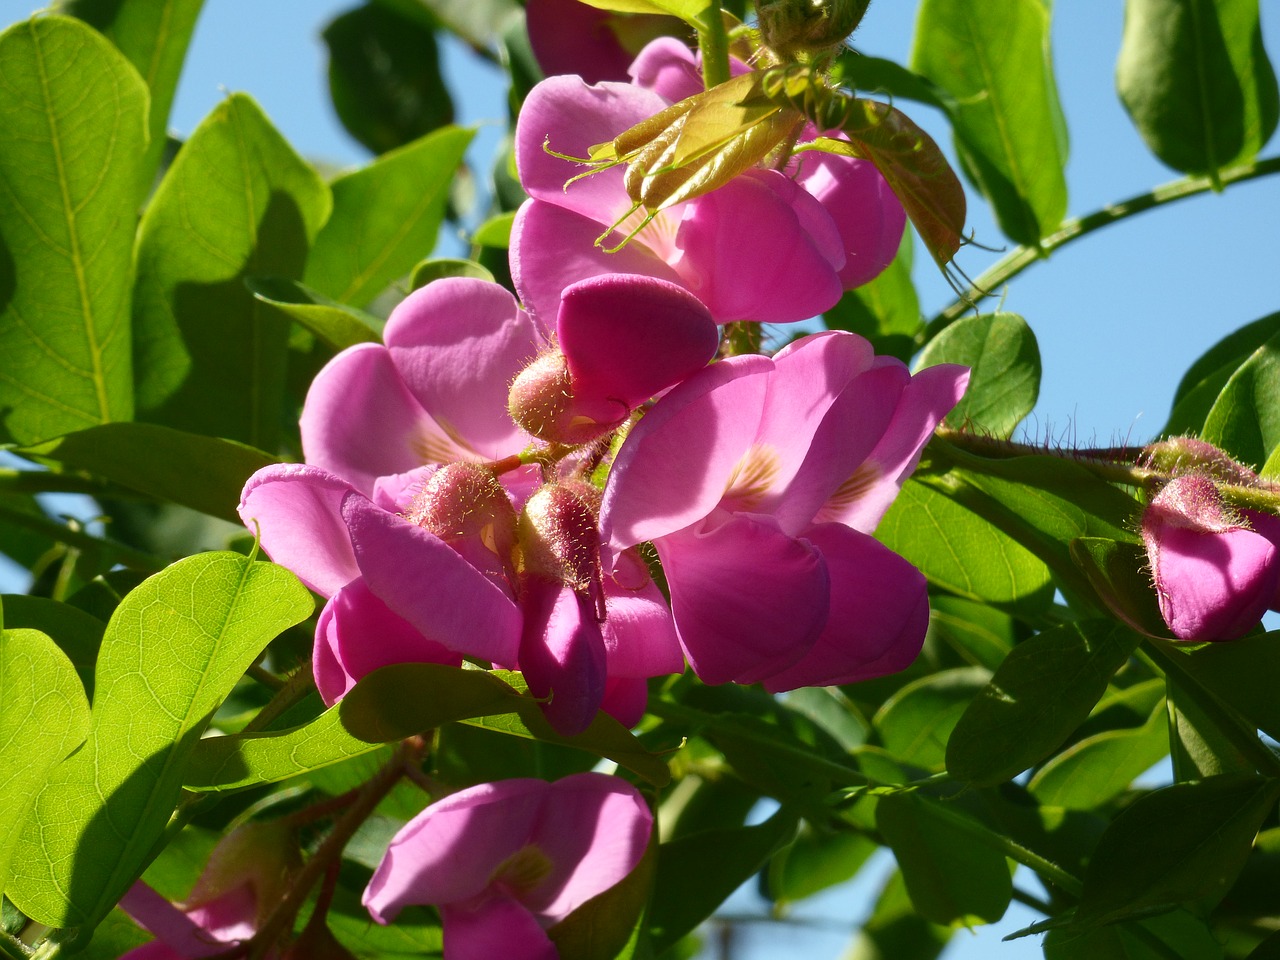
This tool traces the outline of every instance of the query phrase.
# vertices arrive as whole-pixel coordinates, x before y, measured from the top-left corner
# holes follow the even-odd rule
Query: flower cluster
[[[853,333],[803,336],[776,354],[719,358],[721,322],[804,320],[881,271],[897,250],[905,215],[873,166],[842,157],[748,169],[719,188],[637,219],[619,169],[572,181],[573,167],[543,148],[581,152],[699,88],[694,56],[675,40],[658,39],[634,60],[630,84],[554,77],[534,88],[521,114],[515,151],[529,199],[516,217],[510,258],[518,299],[497,283],[461,278],[440,279],[411,294],[390,314],[382,342],[340,352],[314,379],[300,420],[305,463],[265,467],[246,483],[239,510],[266,552],[326,599],[315,633],[313,671],[321,697],[332,705],[373,669],[409,661],[519,668],[554,728],[567,737],[583,732],[602,710],[631,726],[644,714],[649,678],[691,670],[706,683],[762,683],[771,691],[851,682],[900,670],[914,659],[924,639],[929,610],[923,575],[870,536],[937,426],[966,388],[968,370],[944,364],[913,374]],[[385,922],[407,903],[434,904],[441,910],[447,958],[556,956],[545,930],[637,867],[649,840],[651,815],[636,790],[617,778],[585,773],[550,784],[526,779],[474,786],[438,800],[398,834],[364,895],[373,918]],[[641,555],[646,543],[655,550],[670,599]]]

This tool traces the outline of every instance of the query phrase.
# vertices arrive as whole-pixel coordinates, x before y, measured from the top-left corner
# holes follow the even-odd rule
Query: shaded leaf
[[[1251,159],[1274,132],[1280,112],[1276,78],[1262,43],[1258,0],[1126,0],[1123,40],[1115,72],[1118,92],[1140,134],[1159,159],[1181,172],[1213,174],[1230,165]]]
[[[950,94],[952,107],[949,113],[961,161],[993,207],[998,223],[1007,236],[1024,245],[1034,247],[1060,224],[1066,212],[1067,194],[1064,170],[1067,151],[1065,128],[1052,71],[1049,40],[1050,6],[1043,0],[990,0],[978,7],[967,0],[924,0],[919,9],[910,67]]]
[[[943,767],[949,738],[958,720],[990,680],[990,672],[980,667],[967,667],[937,672],[913,681],[888,700],[877,714],[873,722],[880,734],[885,748],[899,761],[926,769],[939,769]]]
[[[934,960],[941,955],[952,937],[952,928],[930,923],[918,914],[908,894],[901,872],[895,870],[880,893],[870,917],[855,934],[853,942],[845,955],[845,960],[887,960],[899,958],[914,960]]]
[[[1114,614],[1134,629],[1147,636],[1167,638],[1171,636],[1159,609],[1158,599],[1153,586],[1149,560],[1143,545],[1095,537],[1082,537],[1070,542],[1071,556],[1086,576],[1097,594]]]
[[[393,0],[394,5],[400,8],[419,5],[433,16],[435,20],[463,39],[477,50],[491,50],[495,48],[498,38],[504,30],[518,15],[520,4],[515,0]]]
[[[25,449],[23,454],[58,462],[69,468],[87,471],[157,499],[167,500],[237,524],[241,522],[236,510],[244,483],[254,471],[278,461],[261,451],[237,442],[193,434],[158,425],[142,423],[116,423],[83,430]]]
[[[43,597],[10,594],[2,596],[5,627],[36,630],[49,636],[69,661],[91,700],[93,693],[94,670],[105,627],[105,622],[74,606]]]
[[[854,877],[879,846],[873,841],[860,833],[820,831],[804,823],[793,843],[782,849],[770,860],[765,879],[765,892],[768,898],[779,904],[786,904],[803,899]]]
[[[134,310],[138,418],[191,432],[242,441],[262,449],[276,449],[285,385],[289,322],[273,308],[256,300],[243,283],[246,276],[301,277],[309,243],[330,211],[329,192],[314,170],[295,154],[249,97],[235,93],[213,110],[184,145],[150,203],[140,226]]]
[[[835,71],[842,84],[864,92],[881,95],[891,99],[909,99],[940,109],[946,114],[952,109],[953,101],[950,95],[927,78],[904,67],[893,60],[867,55],[852,49],[845,49],[837,57]]]
[[[1172,644],[1164,648],[1191,680],[1210,691],[1217,699],[1245,718],[1255,727],[1274,739],[1280,740],[1280,700],[1266,684],[1257,682],[1259,677],[1280,676],[1280,659],[1280,631],[1273,631],[1264,635],[1247,637],[1227,643],[1207,643],[1189,651],[1184,645]]]
[[[949,643],[966,661],[993,671],[1001,664],[1015,642],[1016,629],[1013,617],[1007,613],[987,605],[957,597],[940,595],[930,597],[930,629],[933,634]]]
[[[36,800],[15,848],[15,868],[8,895],[27,915],[50,926],[81,928],[86,935],[118,900],[149,860],[180,795],[183,768],[211,715],[273,636],[310,614],[312,598],[295,576],[280,567],[227,552],[190,556],[147,580],[123,600],[108,626],[96,672],[97,697],[85,746],[55,768]],[[93,857],[76,856],[79,850],[93,850]]]
[[[130,419],[133,410],[129,303],[135,222],[146,147],[147,88],[130,63],[98,32],[77,19],[49,15],[17,24],[0,34],[0,77],[5,93],[0,99],[0,356],[5,357],[0,373],[0,439],[33,442],[100,423]]]
[[[361,310],[331,299],[295,281],[276,278],[250,277],[244,282],[256,299],[277,309],[309,331],[335,351],[362,343],[380,343],[383,320]]]
[[[555,947],[559,960],[616,960],[629,942],[633,942],[638,935],[643,913],[650,897],[657,863],[657,830],[651,833],[649,844],[641,860],[629,874],[616,884],[586,901],[546,931]]]
[[[1221,448],[1245,464],[1261,468],[1280,444],[1280,333],[1276,333],[1260,346],[1231,375],[1206,417],[1201,437]]]
[[[915,337],[923,326],[918,297],[911,276],[912,254],[912,232],[904,231],[898,253],[888,267],[871,281],[851,291],[847,291],[838,303],[823,315],[828,328],[854,332],[871,341],[877,354],[893,355],[907,363],[916,351]]]
[[[1165,436],[1200,433],[1210,409],[1230,377],[1249,357],[1271,337],[1280,332],[1280,311],[1245,325],[1216,343],[1193,363],[1184,375],[1175,391],[1173,406],[1169,420],[1161,432]]]
[[[955,429],[966,428],[983,435],[1007,438],[1034,407],[1038,396],[1041,372],[1040,354],[1034,334],[1022,318],[1009,312],[965,317],[946,328],[925,347],[917,362],[917,369],[944,363],[958,363],[971,368],[970,380],[963,397],[944,421]]]
[[[1043,943],[1045,960],[1190,960],[1223,960],[1223,950],[1214,931],[1203,921],[1184,910],[1175,911],[1138,921],[1124,922],[1083,931],[1068,929],[1050,930]]]
[[[333,211],[312,245],[304,278],[308,287],[344,303],[366,305],[392,281],[403,276],[435,246],[453,177],[474,135],[473,131],[449,126],[385,154],[370,165],[332,180]]]

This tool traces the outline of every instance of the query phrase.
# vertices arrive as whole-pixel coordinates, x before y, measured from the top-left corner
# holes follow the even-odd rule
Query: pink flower
[[[1265,610],[1280,601],[1280,551],[1277,547],[1280,529],[1275,517],[1259,514],[1239,518],[1225,508],[1213,480],[1197,473],[1172,478],[1150,502],[1143,514],[1141,527],[1162,617],[1176,638],[1191,641],[1235,640],[1256,625]],[[1249,519],[1255,520],[1256,530],[1249,527]]]
[[[771,359],[757,356],[736,357],[713,365],[665,395],[631,432],[618,454],[605,491],[601,527],[614,550],[652,539],[670,587],[672,610],[681,645],[696,673],[707,683],[763,681],[769,691],[851,682],[903,669],[919,651],[929,617],[924,578],[907,562],[869,536],[911,471],[934,427],[957,402],[967,382],[967,369],[951,365],[933,366],[913,376],[895,358],[875,357],[868,342],[852,334],[830,333],[802,338]]]
[[[684,27],[675,17],[649,14],[621,14],[597,8],[577,0],[527,0],[526,17],[530,46],[545,75],[578,74],[591,83],[607,80],[626,81],[629,65],[645,42],[665,33],[675,33]]]
[[[519,210],[512,232],[511,271],[523,303],[536,315],[554,313],[563,288],[582,278],[611,272],[651,275],[685,286],[705,303],[717,322],[744,320],[784,322],[809,318],[833,306],[844,290],[871,280],[894,258],[904,226],[906,214],[873,164],[832,155],[806,155],[785,174],[774,170],[752,169],[709,194],[663,209],[628,244],[608,254],[595,241],[616,225],[618,229],[601,244],[613,248],[642,222],[643,212],[632,213],[621,166],[565,184],[579,169],[548,153],[546,147],[566,156],[587,157],[591,146],[608,141],[637,123],[702,89],[694,55],[680,42],[665,37],[646,46],[632,66],[633,84],[605,83],[589,86],[577,77],[553,77],[537,85],[526,100],[516,129],[516,154],[521,180],[532,199]],[[813,139],[818,131],[807,128],[804,138]]]
[[[445,960],[555,960],[557,953],[545,931],[591,898],[617,884],[638,865],[649,842],[653,817],[636,789],[621,779],[597,773],[582,773],[552,783],[531,779],[517,779],[479,785],[453,794],[428,806],[397,834],[364,893],[363,902],[378,923],[389,923],[407,904],[437,905],[443,924]]]

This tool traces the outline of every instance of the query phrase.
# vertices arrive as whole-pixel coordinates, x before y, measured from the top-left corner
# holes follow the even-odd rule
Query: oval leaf
[[[1261,468],[1280,444],[1280,334],[1274,334],[1261,346],[1232,374],[1207,415],[1201,437],[1218,446],[1245,464]]]

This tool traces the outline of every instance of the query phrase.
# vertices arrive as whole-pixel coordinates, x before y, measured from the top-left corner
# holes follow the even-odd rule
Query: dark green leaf
[[[652,889],[658,850],[657,833],[654,829],[644,855],[635,869],[618,883],[580,905],[547,931],[560,960],[615,960],[630,941],[634,940]]]
[[[1167,436],[1199,434],[1210,409],[1230,377],[1250,356],[1270,338],[1280,332],[1280,311],[1241,327],[1218,342],[1194,362],[1184,375],[1175,391],[1173,409],[1161,434]]]
[[[1070,543],[1071,556],[1088,579],[1093,589],[1114,614],[1134,629],[1148,636],[1169,637],[1169,631],[1160,613],[1157,597],[1152,582],[1148,558],[1142,545],[1095,537],[1080,537]]]
[[[913,904],[923,918],[938,924],[994,922],[1003,916],[1012,895],[1011,874],[1004,856],[980,839],[981,827],[968,821],[966,814],[914,793],[901,793],[881,797],[876,807],[877,826],[896,857]]]
[[[1176,910],[1160,916],[1081,931],[1068,929],[1050,930],[1044,941],[1044,960],[1223,960],[1223,950],[1216,933],[1203,921],[1184,910]]]
[[[953,428],[965,428],[981,434],[1007,438],[1034,407],[1038,396],[1041,371],[1040,357],[1035,336],[1024,320],[1015,314],[997,313],[963,318],[945,329],[926,346],[917,363],[918,369],[942,363],[956,363],[971,367],[971,377],[964,396],[945,420]]]
[[[96,673],[97,697],[85,746],[55,768],[38,796],[17,844],[9,897],[29,916],[51,926],[80,928],[86,936],[123,894],[149,860],[180,795],[183,768],[213,712],[274,635],[309,615],[312,597],[296,578],[283,568],[227,552],[188,557],[152,577],[125,598],[108,625]],[[92,849],[92,858],[76,854]]]
[[[1223,731],[1224,717],[1207,712],[1177,677],[1171,675],[1166,679],[1170,712],[1170,742],[1175,782],[1200,779],[1225,773],[1254,773],[1254,761],[1237,748],[1235,739],[1227,733],[1233,732],[1238,736],[1256,737],[1254,730],[1237,726],[1236,731]]]
[[[366,305],[392,281],[403,276],[435,246],[453,177],[475,132],[449,126],[383,155],[370,165],[335,179],[331,184],[334,211],[313,243],[304,279],[309,287],[342,303]]]
[[[1259,677],[1280,676],[1280,632],[1275,631],[1259,636],[1253,636],[1230,642],[1205,644],[1191,651],[1176,645],[1168,648],[1170,656],[1176,656],[1188,676],[1273,739],[1280,739],[1280,701],[1266,683],[1259,683]]]
[[[366,3],[335,18],[322,33],[329,50],[329,87],[335,109],[346,130],[367,148],[379,154],[407,144],[453,121],[453,104],[443,80],[434,30],[418,13],[390,3]]]
[[[885,748],[899,761],[926,769],[942,769],[946,755],[948,740],[958,720],[990,679],[990,672],[980,667],[965,667],[931,674],[909,684],[888,701],[874,718],[874,726],[879,731]]]
[[[904,231],[898,254],[886,269],[873,280],[845,294],[837,305],[826,312],[824,318],[828,328],[854,332],[870,340],[876,348],[876,353],[892,355],[907,362],[916,351],[915,337],[923,325],[917,294],[911,278],[912,250],[912,231]]]
[[[952,499],[945,492],[911,478],[905,485],[876,530],[875,537],[918,567],[931,582],[963,597],[1031,610],[1043,610],[1053,597],[1049,570],[1039,558],[976,513]]]
[[[1218,446],[1243,463],[1261,468],[1280,444],[1280,332],[1267,340],[1232,374],[1207,415],[1201,437]]]
[[[1064,169],[1067,154],[1066,133],[1053,77],[1049,43],[1050,9],[1045,0],[988,0],[979,7],[968,0],[924,0],[919,9],[911,67],[951,95],[953,106],[950,113],[961,161],[992,205],[1001,229],[1016,242],[1034,247],[1060,224],[1066,211],[1067,193]]]
[[[978,786],[993,786],[1012,778],[1052,753],[1085,720],[1113,677],[1133,653],[1139,639],[1132,632],[1108,619],[1069,624],[1046,630],[1016,646],[958,721],[947,744],[946,767],[950,775]]]
[[[1165,163],[1181,172],[1213,174],[1232,164],[1251,160],[1275,130],[1280,109],[1276,78],[1262,43],[1258,0],[1126,0],[1123,41],[1115,74],[1121,99],[1147,145]]]
[[[844,956],[846,960],[936,960],[943,952],[952,936],[952,928],[930,923],[921,917],[912,904],[900,871],[895,871],[878,897],[871,916],[855,935],[852,945]]]
[[[1252,776],[1224,775],[1196,782],[1175,784],[1140,798],[1122,812],[1103,835],[1091,859],[1075,920],[1080,925],[1099,925],[1163,907],[1183,905],[1213,906],[1224,894],[1244,864],[1263,819],[1271,812],[1280,796],[1280,782]]]
[[[776,903],[785,904],[800,900],[854,877],[878,847],[876,843],[860,833],[819,831],[805,823],[793,843],[779,851],[771,860],[765,877],[767,896]]]
[[[948,93],[923,76],[909,70],[892,60],[866,55],[852,49],[846,49],[838,56],[835,67],[841,82],[859,91],[883,96],[893,99],[909,99],[935,107],[948,114],[954,102]]]
[[[938,595],[930,598],[930,630],[934,636],[946,641],[964,660],[992,671],[998,667],[1014,644],[1016,637],[1015,621],[1009,614],[990,606],[957,597]]]
[[[85,429],[24,450],[24,454],[56,461],[72,469],[85,470],[155,498],[176,503],[234,523],[240,523],[236,509],[244,483],[254,471],[276,462],[275,458],[244,444],[184,432],[153,424],[119,423]]]
[[[381,332],[384,322],[371,314],[331,299],[295,281],[276,278],[250,277],[244,282],[256,299],[277,309],[309,331],[335,351],[362,343],[381,343]]]
[[[146,211],[140,228],[134,310],[138,418],[193,432],[241,441],[265,450],[275,450],[285,386],[288,320],[273,308],[256,300],[243,283],[247,276],[301,277],[309,244],[330,211],[329,193],[315,171],[293,152],[250,98],[236,93],[216,107],[184,145]]]
[[[37,630],[49,636],[69,659],[87,694],[92,698],[94,670],[105,627],[104,622],[76,607],[47,598],[23,595],[4,595],[3,600],[4,625],[9,628],[27,628]]]
[[[50,771],[84,740],[89,730],[89,706],[81,684],[68,658],[49,637],[39,631],[0,624],[0,747],[0,891],[6,891],[11,870],[10,859],[35,795],[41,790]]]
[[[650,927],[655,953],[659,954],[693,929],[716,909],[731,893],[763,867],[771,855],[791,838],[796,824],[796,816],[785,807],[757,826],[711,831],[690,835],[662,845],[659,851],[657,875],[650,910]]]
[[[1,439],[33,442],[100,423],[131,418],[133,407],[130,349],[129,283],[132,272],[134,232],[146,142],[147,88],[130,63],[100,34],[79,20],[51,15],[20,23],[0,34],[0,63],[4,63],[5,89],[0,99],[0,256],[0,383]]]
[[[190,39],[204,0],[66,0],[63,8],[66,13],[84,20],[109,38],[133,65],[146,83],[150,93],[149,129],[150,141],[142,171],[144,191],[150,187],[165,148],[170,111]]]

